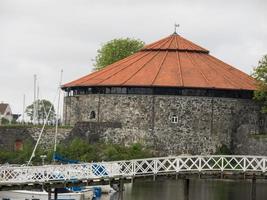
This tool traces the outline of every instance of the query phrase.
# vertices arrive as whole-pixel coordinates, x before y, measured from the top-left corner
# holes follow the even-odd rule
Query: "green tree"
[[[103,45],[97,52],[98,53],[95,59],[94,70],[99,70],[105,67],[106,66],[111,64],[126,57],[131,55],[140,50],[144,46],[144,42],[138,39],[125,38],[121,38],[119,39],[115,39],[108,42]]]
[[[257,91],[254,92],[254,99],[262,103],[262,112],[267,113],[267,55],[265,55],[259,62],[257,67],[255,67],[252,75],[257,81]]]
[[[53,122],[55,119],[55,111],[54,106],[50,101],[43,99],[41,100],[37,100],[27,107],[25,113],[29,116],[31,120],[33,120],[34,114],[34,104],[36,105],[37,109],[37,119],[38,123],[43,122],[45,121],[46,117],[48,114],[49,113],[48,121],[51,122]],[[50,107],[51,109],[50,113],[49,114]],[[52,105],[52,109],[51,107]]]

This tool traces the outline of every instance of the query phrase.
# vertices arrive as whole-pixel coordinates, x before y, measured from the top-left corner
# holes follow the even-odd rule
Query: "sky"
[[[263,55],[267,54],[267,0],[200,0],[88,0],[0,0],[0,102],[10,103],[13,113],[23,113],[23,96],[26,96],[26,106],[33,102],[33,75],[37,74],[39,89],[39,97],[47,99],[56,104],[55,98],[62,68],[63,72],[63,83],[76,79],[91,72],[97,51],[104,43],[112,39],[129,37],[139,39],[148,44],[167,36],[173,33],[175,23],[181,24],[177,32],[182,36],[209,50],[210,54],[243,71],[250,74]]]

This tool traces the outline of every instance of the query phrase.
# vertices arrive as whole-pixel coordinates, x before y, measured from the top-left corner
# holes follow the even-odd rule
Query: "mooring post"
[[[189,182],[190,184],[189,179],[184,179],[184,198],[185,200],[189,200]]]
[[[134,182],[134,177],[132,177],[131,182],[132,185]]]
[[[119,194],[120,198],[118,199],[123,200],[123,196],[124,186],[124,182],[123,178],[120,179],[119,188],[119,192],[120,196]]]
[[[256,177],[254,173],[252,180],[251,196],[251,200],[256,200]]]
[[[48,200],[51,200],[51,187],[49,187],[47,188],[48,196]]]
[[[58,191],[56,187],[54,190],[54,200],[58,200]]]

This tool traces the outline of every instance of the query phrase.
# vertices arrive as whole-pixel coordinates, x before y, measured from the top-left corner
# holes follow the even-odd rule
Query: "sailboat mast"
[[[36,88],[37,76],[38,75],[34,74],[34,94],[33,109],[33,124],[36,124],[36,117],[37,113],[36,112],[37,108],[36,101]]]
[[[57,140],[58,130],[58,126],[60,111],[59,113],[60,107],[60,102],[61,92],[60,88],[62,83],[63,71],[64,70],[61,70],[60,75],[60,79],[58,89],[58,99],[57,106],[56,121],[55,135],[54,144],[54,155],[55,155],[57,148]]]
[[[23,96],[23,107],[22,118],[22,122],[24,125],[25,121],[25,101],[26,97],[24,93]]]

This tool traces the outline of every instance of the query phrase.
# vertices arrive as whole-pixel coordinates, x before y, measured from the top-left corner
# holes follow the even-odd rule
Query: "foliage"
[[[108,42],[103,45],[102,46],[97,52],[98,53],[95,59],[94,70],[99,70],[105,67],[106,66],[111,64],[126,57],[131,55],[140,50],[144,46],[144,42],[138,39],[125,38],[121,38],[119,39],[115,39]]]
[[[5,118],[0,118],[1,122],[0,124],[3,125],[5,125],[10,124],[9,120],[8,120]]]
[[[23,146],[23,150],[19,151],[12,151],[4,150],[0,151],[0,163],[18,164],[24,164],[29,159],[33,148],[32,144],[28,141],[27,140]]]
[[[77,160],[85,162],[94,161],[105,161],[122,160],[135,159],[140,158],[151,157],[152,155],[149,149],[147,149],[139,143],[133,144],[129,146],[125,146],[117,144],[105,143],[100,143],[90,144],[83,140],[78,138],[77,138],[73,140],[67,145],[59,145],[58,148],[58,152],[65,157],[69,158],[70,159]]]
[[[262,103],[262,112],[266,113],[267,111],[267,55],[265,55],[259,62],[257,67],[255,68],[254,69],[252,76],[253,77],[257,80],[257,84],[258,90],[254,92],[254,99]]]
[[[71,160],[78,160],[82,162],[103,161],[124,160],[142,158],[148,157],[152,157],[151,150],[147,149],[142,145],[138,143],[128,146],[123,146],[118,144],[104,143],[100,143],[90,144],[84,140],[77,138],[65,144],[58,145],[57,152],[64,157]],[[30,157],[33,149],[33,145],[28,142],[23,145],[23,150],[15,152],[14,151],[0,150],[0,163],[21,164],[25,164]],[[33,164],[41,164],[41,155],[47,155],[46,162],[51,162],[53,153],[52,149],[37,149],[36,156],[32,159]]]
[[[225,144],[221,144],[223,145],[219,147],[215,153],[217,155],[231,155],[232,153],[232,152]]]
[[[40,124],[40,122],[44,122],[48,113],[49,113],[50,108],[52,105],[51,111],[49,115],[48,120],[50,123],[54,122],[55,118],[55,111],[54,106],[50,101],[43,99],[41,100],[37,100],[31,104],[32,105],[27,106],[26,110],[26,114],[30,117],[31,120],[33,120],[34,114],[34,105],[36,105],[38,113],[37,118],[38,124]]]

